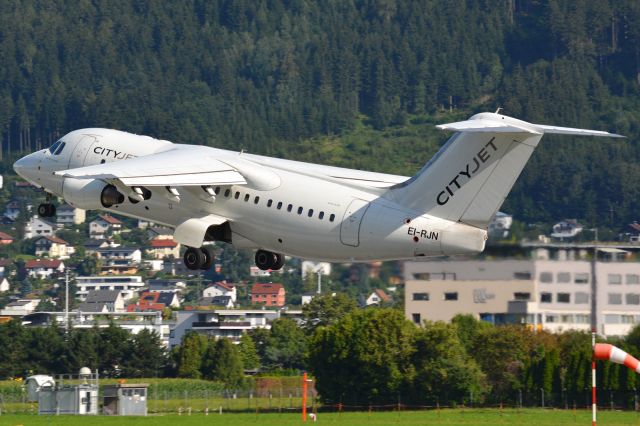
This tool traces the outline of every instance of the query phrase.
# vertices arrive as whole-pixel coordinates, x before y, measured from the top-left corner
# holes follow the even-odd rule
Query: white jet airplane
[[[262,270],[281,269],[285,255],[338,262],[409,259],[418,257],[478,253],[484,250],[488,224],[501,205],[536,147],[545,133],[594,136],[621,137],[607,132],[532,124],[496,113],[480,113],[465,121],[436,126],[456,133],[413,178],[313,164],[235,152],[210,147],[179,144],[115,130],[95,128],[77,130],[67,134],[49,148],[23,157],[13,165],[20,176],[54,196],[62,197],[71,205],[84,209],[101,209],[173,227],[175,240],[187,246],[183,261],[189,269],[209,269],[213,263],[212,253],[202,244],[207,241],[224,241],[240,248],[257,249],[254,262]],[[41,216],[54,216],[55,210],[49,199],[37,209]]]

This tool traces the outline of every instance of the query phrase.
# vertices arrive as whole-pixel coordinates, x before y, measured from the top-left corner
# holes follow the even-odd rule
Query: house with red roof
[[[103,238],[108,233],[112,235],[119,234],[122,230],[122,222],[118,219],[108,214],[100,215],[89,224],[89,232],[91,238]]]
[[[391,297],[382,289],[375,289],[369,296],[366,300],[365,303],[366,306],[376,305],[380,305],[388,303],[392,301]]]
[[[37,239],[34,243],[36,256],[46,256],[50,258],[68,259],[75,251],[75,248],[64,240],[58,237],[51,235],[53,236],[44,236]]]
[[[14,240],[12,236],[3,232],[0,232],[0,245],[7,245],[13,243]]]
[[[172,239],[164,238],[155,238],[149,241],[149,247],[145,249],[146,253],[151,256],[155,259],[163,259],[169,257],[180,258],[180,244]]]
[[[51,277],[55,275],[62,274],[65,270],[65,266],[62,260],[56,259],[35,259],[33,260],[29,260],[25,262],[25,268],[29,276],[42,279]]]
[[[251,291],[251,300],[253,304],[262,304],[266,306],[272,306],[281,307],[285,305],[285,299],[286,293],[282,284],[272,283],[257,283],[252,286]]]
[[[232,302],[236,304],[237,298],[237,293],[236,286],[222,281],[220,282],[215,282],[213,283],[203,291],[202,297],[206,299],[221,296],[226,296],[230,297]]]
[[[127,312],[161,311],[167,307],[179,307],[180,304],[177,293],[165,292],[160,292],[146,291],[141,294],[137,303],[127,305]]]

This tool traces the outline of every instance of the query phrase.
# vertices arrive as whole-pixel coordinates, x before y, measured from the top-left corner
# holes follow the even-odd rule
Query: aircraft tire
[[[273,253],[274,258],[274,262],[272,268],[270,269],[275,270],[279,270],[283,267],[285,262],[285,258],[283,254],[279,253]]]
[[[210,248],[206,247],[201,247],[200,250],[204,256],[204,260],[202,264],[200,269],[205,270],[209,270],[213,265],[215,258],[213,251]]]
[[[186,267],[191,270],[196,270],[201,269],[202,265],[204,265],[206,259],[204,253],[198,248],[188,247],[184,254],[183,260]]]
[[[262,270],[268,270],[273,269],[276,260],[275,255],[271,252],[264,250],[257,250],[255,257],[255,262],[257,267]]]

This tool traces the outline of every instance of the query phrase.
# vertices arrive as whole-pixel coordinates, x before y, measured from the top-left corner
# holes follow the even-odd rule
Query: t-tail
[[[430,161],[412,178],[391,188],[387,193],[387,197],[415,211],[455,222],[460,222],[486,230],[489,223],[502,204],[544,134],[548,133],[589,136],[623,137],[609,132],[533,124],[495,113],[480,113],[465,121],[439,125],[438,128],[456,132]]]

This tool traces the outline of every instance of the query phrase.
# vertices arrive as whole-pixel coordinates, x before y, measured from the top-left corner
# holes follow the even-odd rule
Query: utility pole
[[[69,273],[68,269],[65,269],[65,332],[67,336],[69,333]]]
[[[317,272],[318,281],[317,292],[318,295],[322,294],[321,293],[321,277],[322,273],[319,269]]]

